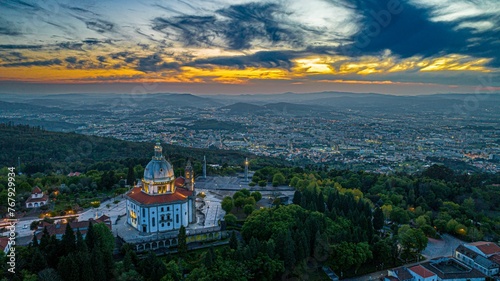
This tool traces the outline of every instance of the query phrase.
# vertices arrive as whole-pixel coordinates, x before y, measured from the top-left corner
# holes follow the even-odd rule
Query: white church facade
[[[185,169],[185,176],[181,177],[175,178],[172,165],[168,162],[162,154],[162,148],[159,142],[155,146],[155,154],[144,170],[144,176],[140,184],[134,187],[126,193],[127,223],[142,233],[147,234],[177,230],[182,226],[188,226],[188,224],[196,222],[195,196],[194,178],[193,169],[189,161]]]

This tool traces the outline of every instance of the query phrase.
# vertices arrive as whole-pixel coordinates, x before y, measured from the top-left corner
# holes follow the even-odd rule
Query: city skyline
[[[72,92],[105,93],[186,92],[197,94],[247,94],[332,91],[369,92],[403,95],[446,93],[490,93],[500,91],[499,76],[500,55],[498,45],[500,7],[493,1],[442,1],[422,0],[354,1],[274,1],[119,1],[73,3],[69,1],[11,1],[0,4],[0,83],[4,93],[68,93]]]

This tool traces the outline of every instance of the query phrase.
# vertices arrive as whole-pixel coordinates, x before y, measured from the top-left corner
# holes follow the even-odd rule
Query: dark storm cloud
[[[407,0],[347,0],[343,2],[345,6],[354,10],[362,16],[359,31],[351,37],[352,43],[339,48],[340,54],[356,56],[377,53],[387,49],[402,57],[408,57],[416,55],[427,57],[439,54],[455,53],[480,57],[486,57],[493,58],[492,65],[500,66],[500,41],[500,28],[493,29],[478,33],[471,29],[457,28],[460,22],[444,21],[435,22],[431,21],[432,10],[414,6]],[[487,20],[494,22],[497,27],[500,23],[498,17],[488,16],[467,19],[472,21]],[[474,45],[470,44],[472,38],[480,38],[480,43]]]
[[[114,24],[108,21],[100,19],[92,19],[88,20],[85,20],[86,27],[99,33],[103,33],[112,31],[114,26]]]
[[[77,58],[75,57],[69,57],[65,58],[65,61],[69,63],[73,64],[77,62]]]
[[[113,59],[126,58],[127,56],[131,56],[132,54],[132,53],[125,51],[122,52],[112,53],[108,55]]]
[[[85,44],[90,45],[95,45],[100,44],[106,41],[102,41],[94,38],[88,38],[84,40],[81,41]]]
[[[0,66],[5,67],[16,67],[23,66],[21,67],[40,66],[44,66],[61,65],[62,63],[63,62],[59,59],[52,59],[50,60],[45,60],[33,61],[23,62],[13,63],[3,64]]]
[[[214,45],[217,38],[224,40],[224,47],[235,50],[251,49],[253,41],[262,41],[269,42],[273,44],[284,44],[294,46],[300,46],[303,42],[301,29],[297,28],[292,28],[284,20],[283,13],[280,6],[276,4],[266,3],[250,3],[241,5],[234,5],[215,11],[223,19],[219,19],[214,16],[202,16],[186,15],[169,18],[154,18],[152,29],[163,32],[170,39],[174,39],[181,42],[186,46],[207,46]]]
[[[10,52],[9,54],[17,59],[26,59],[26,57],[19,52]]]
[[[165,33],[169,37],[175,35],[171,32],[174,31],[179,34],[179,38],[174,38],[181,42],[186,46],[196,46],[211,45],[217,34],[218,34],[216,20],[214,16],[178,16],[170,19],[162,18],[155,18],[153,21],[153,29]]]
[[[99,62],[105,62],[106,61],[106,57],[104,56],[98,56],[97,59]]]
[[[58,44],[58,47],[62,49],[73,50],[82,50],[82,46],[85,44],[78,42],[63,42]]]
[[[278,16],[280,8],[277,4],[267,3],[250,3],[242,5],[234,5],[227,8],[218,10],[217,12],[228,19],[224,33],[229,47],[233,49],[246,49],[251,47],[251,41],[255,39],[263,39],[273,43],[285,43],[293,46],[300,45],[302,40],[299,33],[295,30],[284,27]]]
[[[79,7],[73,7],[66,5],[62,4],[61,7],[68,9],[73,12],[75,12],[81,14],[87,14],[95,16],[97,16],[99,15],[92,11]]]
[[[3,53],[4,52],[0,53],[0,59],[4,61],[5,62],[12,62],[22,60],[27,58],[21,54],[23,53],[17,52],[7,52]]]
[[[36,11],[40,10],[40,7],[36,5],[23,1],[17,0],[12,0],[10,1],[1,1],[0,3],[0,7],[8,8],[17,10],[22,9]]]
[[[24,49],[35,50],[42,49],[43,45],[21,45],[11,44],[7,44],[5,45],[0,45],[0,49]]]
[[[164,62],[162,58],[161,58],[159,54],[154,54],[146,57],[138,58],[138,62],[136,68],[138,70],[144,72],[153,72],[163,70],[179,70],[180,67],[179,63],[173,62]]]
[[[185,65],[204,67],[208,67],[216,65],[217,66],[236,67],[240,69],[244,69],[248,67],[280,68],[286,69],[290,69],[294,64],[290,60],[297,56],[295,52],[282,51],[263,51],[250,55],[226,57],[218,57],[203,59],[199,59]]]

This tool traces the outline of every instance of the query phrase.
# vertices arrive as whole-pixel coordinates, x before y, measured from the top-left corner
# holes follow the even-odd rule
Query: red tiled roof
[[[111,218],[105,215],[102,215],[102,216],[96,219],[96,221],[100,222],[104,222],[110,219]]]
[[[470,245],[477,247],[480,251],[486,255],[492,255],[490,254],[500,253],[500,247],[494,243],[492,242],[479,241],[479,242],[470,243]]]
[[[171,194],[151,195],[147,194],[141,191],[142,189],[139,187],[135,187],[125,195],[139,203],[147,205],[151,204],[155,204],[168,203],[176,201],[186,201],[188,196],[192,196],[193,192],[190,191],[183,188],[176,188],[176,192]]]
[[[42,190],[37,186],[35,186],[32,191],[32,194],[37,194],[42,193]]]
[[[185,179],[183,177],[179,177],[175,179],[174,184],[177,187],[183,187],[185,184]]]
[[[48,200],[49,196],[47,195],[45,195],[40,198],[34,198],[30,197],[26,200],[26,204],[27,203],[44,202]]]
[[[497,264],[500,265],[500,254],[496,254],[494,255],[493,255],[490,257],[488,259]]]
[[[9,238],[7,237],[0,237],[0,251],[1,249],[2,253],[7,246],[9,241]]]
[[[426,278],[431,277],[436,275],[436,274],[427,269],[420,265],[417,265],[410,268],[409,269],[418,275],[424,278]]]
[[[397,278],[396,280],[404,281],[409,280],[411,280],[413,277],[409,272],[406,267],[401,267],[391,270],[396,274]]]

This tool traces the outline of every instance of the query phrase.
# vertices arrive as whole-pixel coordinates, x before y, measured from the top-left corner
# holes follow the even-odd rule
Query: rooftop
[[[135,201],[141,204],[148,205],[152,204],[156,204],[169,203],[177,201],[185,201],[188,196],[192,196],[193,192],[183,188],[176,188],[175,192],[170,194],[150,195],[143,192],[142,191],[141,187],[134,187],[125,195]]]
[[[492,242],[479,241],[479,242],[470,243],[469,245],[474,246],[480,250],[484,255],[491,255],[496,253],[500,253],[500,247],[494,243]]]
[[[3,250],[7,247],[9,240],[9,238],[7,237],[0,237],[0,250],[3,251],[5,251]]]
[[[426,278],[431,277],[436,275],[436,274],[426,268],[421,265],[417,265],[410,268],[408,269],[411,271],[412,271],[418,275],[424,278]]]
[[[37,194],[42,193],[42,190],[37,186],[35,186],[32,191],[32,194]]]
[[[392,272],[396,275],[397,279],[396,280],[404,281],[407,280],[411,280],[413,277],[410,273],[406,267],[398,267],[400,268],[393,269]]]
[[[469,267],[461,263],[453,258],[437,258],[421,264],[421,266],[430,271],[434,272],[439,278],[444,279],[454,279],[485,278],[486,276],[477,270]]]

